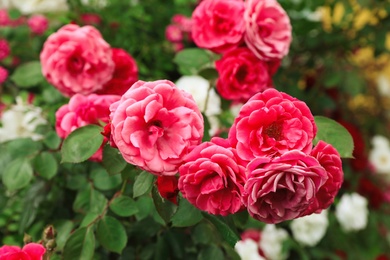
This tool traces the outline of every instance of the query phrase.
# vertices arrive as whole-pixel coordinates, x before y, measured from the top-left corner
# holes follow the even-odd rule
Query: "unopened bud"
[[[32,237],[28,234],[25,233],[23,239],[23,243],[26,244],[33,242],[32,241]]]
[[[43,240],[46,241],[51,240],[49,239],[54,239],[56,235],[56,231],[53,226],[49,225],[48,228],[47,226],[43,232]]]

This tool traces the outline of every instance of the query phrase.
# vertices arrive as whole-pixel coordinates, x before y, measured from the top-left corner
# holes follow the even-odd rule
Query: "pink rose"
[[[132,56],[124,50],[117,48],[112,48],[112,58],[115,64],[115,69],[112,77],[110,81],[104,84],[103,88],[97,91],[96,93],[100,94],[123,95],[138,79],[138,68],[136,62]]]
[[[9,74],[7,69],[3,68],[5,67],[0,66],[0,84],[4,83],[7,79]]]
[[[112,52],[109,44],[105,42],[98,30],[89,25],[81,27],[74,24],[68,24],[59,29],[57,32],[49,36],[44,45],[40,55],[42,67],[42,72],[46,79],[60,91],[65,96],[69,97],[77,93],[87,95],[103,88],[103,85],[111,79],[115,65],[112,59]]]
[[[217,81],[216,87],[220,95],[224,98],[228,100],[241,101],[245,102],[255,94],[266,89],[272,85],[269,68],[267,63],[259,59],[246,47],[241,47],[225,53],[220,60],[216,61],[216,68],[219,74],[219,77]]]
[[[119,100],[121,96],[113,95],[101,95],[91,94],[87,96],[84,96],[80,94],[76,94],[70,98],[69,103],[64,105],[57,110],[56,115],[56,122],[55,126],[57,134],[61,138],[65,138],[73,131],[78,128],[91,124],[99,125],[102,123],[108,124],[109,120],[109,116],[110,112],[109,108],[111,104]],[[102,161],[102,147],[89,159],[96,161]]]
[[[278,156],[290,150],[300,150],[306,153],[310,153],[312,146],[312,142],[317,130],[311,111],[305,103],[275,89],[268,89],[263,92],[255,95],[242,107],[229,132],[229,140],[233,147],[237,149],[239,156],[248,161],[258,156]]]
[[[308,208],[316,199],[317,192],[327,179],[327,174],[325,170],[315,158],[300,151],[294,150],[285,153],[279,157],[257,157],[250,162],[247,167],[247,181],[244,187],[244,194],[243,199],[249,213],[254,218],[260,221],[271,224],[293,219],[302,216]]]
[[[179,188],[184,198],[201,210],[206,211],[211,214],[225,216],[229,214],[234,214],[243,208],[242,200],[243,186],[245,182],[245,168],[238,163],[238,159],[235,150],[231,148],[227,148],[210,142],[205,142],[192,150],[185,158],[185,163],[179,169],[180,176],[179,181]]]
[[[343,182],[343,175],[342,162],[339,154],[335,148],[332,145],[320,140],[316,146],[312,149],[311,155],[317,159],[322,167],[326,170],[328,178],[324,185],[320,188],[316,196],[318,198],[311,205],[305,214],[320,213],[324,209],[328,208],[333,202],[337,194],[340,189]]]
[[[189,148],[198,144],[202,141],[204,127],[202,116],[194,100],[191,95],[179,89],[171,82],[167,80],[160,80],[151,82],[138,81],[123,95],[119,101],[111,105],[110,109],[111,111],[110,117],[112,126],[111,131],[112,139],[126,161],[154,174],[159,175],[173,175],[177,173],[177,169],[183,161],[183,157],[189,152]]]
[[[242,41],[245,29],[245,26],[243,18],[245,6],[243,0],[204,0],[197,6],[192,15],[192,36],[193,40],[198,47],[209,49],[217,53],[222,53],[237,47]]]
[[[245,26],[246,27],[244,39],[247,45],[254,53],[257,57],[264,60],[281,59],[288,54],[289,49],[292,38],[292,29],[289,18],[285,11],[276,0],[247,0],[245,3],[245,12],[244,16]]]
[[[27,20],[27,24],[32,32],[38,35],[42,35],[48,28],[49,24],[48,20],[45,16],[41,15],[33,15]]]
[[[41,244],[33,243],[28,243],[21,249],[20,247],[16,246],[11,246],[5,245],[1,247],[0,248],[0,260],[42,260],[46,250]]]
[[[171,42],[181,42],[183,39],[183,33],[179,26],[174,24],[171,24],[166,27],[165,34],[166,39]]]
[[[7,57],[9,56],[11,48],[10,50],[10,47],[8,41],[5,39],[0,39],[0,60],[2,60]]]

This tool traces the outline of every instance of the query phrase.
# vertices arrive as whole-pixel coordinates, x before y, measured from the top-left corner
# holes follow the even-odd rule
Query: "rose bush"
[[[268,89],[263,92],[255,95],[242,107],[229,132],[229,140],[232,146],[236,148],[240,157],[249,161],[257,156],[276,156],[284,153],[290,150],[300,150],[306,153],[310,152],[312,148],[312,142],[317,130],[312,113],[305,103],[274,89]]]
[[[112,77],[115,65],[112,59],[112,53],[110,45],[103,39],[99,31],[91,26],[85,26],[81,27],[74,24],[68,24],[59,29],[57,32],[48,37],[43,47],[40,57],[42,65],[42,72],[46,79],[64,95],[69,97],[77,93],[85,95],[90,94],[103,88],[103,85],[109,81]]]
[[[138,81],[122,96],[120,100],[110,106],[110,119],[112,123],[112,141],[119,150],[126,161],[152,173],[158,175],[173,175],[177,173],[177,169],[183,161],[183,157],[189,152],[191,147],[200,144],[204,131],[203,118],[192,96],[181,90],[177,89],[173,83],[167,80],[160,80],[151,82]]]

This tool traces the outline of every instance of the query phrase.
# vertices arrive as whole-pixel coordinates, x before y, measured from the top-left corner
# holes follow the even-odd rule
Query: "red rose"
[[[263,91],[272,85],[271,78],[269,71],[270,70],[267,63],[258,59],[247,47],[241,47],[225,53],[220,60],[216,61],[216,68],[219,74],[219,77],[217,81],[216,87],[220,95],[224,98],[228,100],[241,101],[245,102],[255,94],[259,92]]]
[[[106,83],[101,90],[99,90],[95,93],[99,94],[103,94],[122,95],[138,80],[138,68],[136,62],[131,55],[126,52],[125,50],[117,48],[112,48],[112,58],[115,64],[115,69],[111,80]]]
[[[177,196],[179,191],[178,186],[178,178],[175,176],[158,176],[156,182],[157,188],[161,196],[166,199],[177,205]]]

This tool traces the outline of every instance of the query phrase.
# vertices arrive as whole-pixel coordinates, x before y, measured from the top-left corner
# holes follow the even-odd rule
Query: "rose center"
[[[244,82],[248,73],[247,68],[246,66],[240,66],[237,71],[236,76],[237,79],[239,83],[240,83]]]
[[[214,18],[214,25],[217,31],[224,33],[225,33],[230,31],[232,27],[232,23],[228,21],[223,17],[222,17],[219,15],[215,15]]]
[[[265,129],[265,134],[272,138],[273,138],[278,141],[282,139],[282,125],[278,123],[275,122],[271,124]]]
[[[82,70],[84,66],[84,60],[79,57],[75,56],[73,56],[69,59],[68,63],[68,67],[70,71],[74,73],[78,73],[78,72],[82,71]]]

